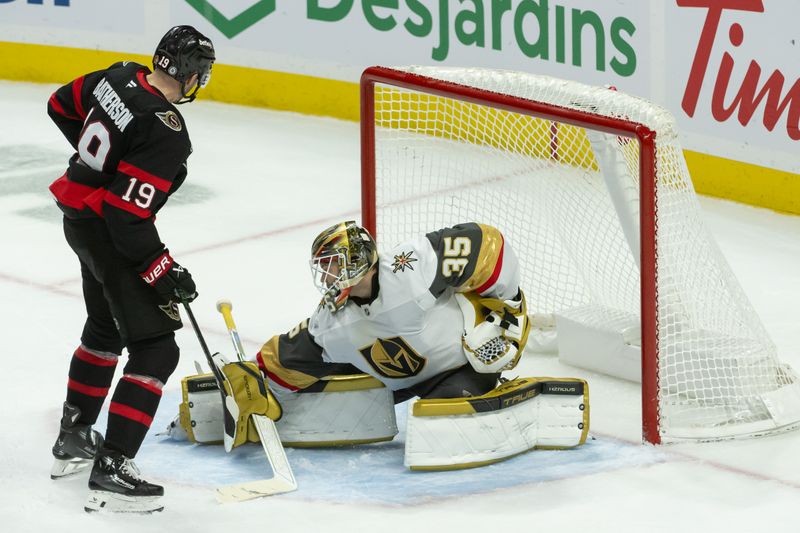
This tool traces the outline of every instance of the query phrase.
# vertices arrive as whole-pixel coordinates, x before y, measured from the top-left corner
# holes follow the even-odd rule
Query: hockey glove
[[[524,294],[520,289],[516,297],[509,300],[503,300],[492,298],[482,298],[476,293],[457,293],[456,297],[465,319],[465,334],[461,340],[466,358],[476,371],[483,373],[495,373],[514,368],[521,356],[529,335],[530,326]]]
[[[252,362],[234,362],[223,365],[221,371],[225,379],[224,384],[226,395],[225,408],[235,421],[235,432],[233,436],[232,449],[247,442],[260,442],[259,436],[251,419],[251,415],[263,415],[275,420],[279,419],[282,413],[281,406],[269,390],[256,363]]]
[[[166,249],[153,260],[140,269],[140,275],[144,281],[154,288],[163,300],[170,301],[177,297],[191,303],[198,295],[195,284],[189,271],[180,265],[170,256],[169,251]]]

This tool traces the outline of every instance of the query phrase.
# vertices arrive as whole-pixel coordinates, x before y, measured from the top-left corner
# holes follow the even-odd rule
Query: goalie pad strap
[[[518,378],[518,379],[504,383],[488,393],[478,397],[443,399],[428,399],[415,402],[413,408],[413,416],[442,416],[464,414],[471,414],[498,410],[508,408],[523,402],[541,394],[557,394],[584,395],[585,381],[577,379],[535,378]]]

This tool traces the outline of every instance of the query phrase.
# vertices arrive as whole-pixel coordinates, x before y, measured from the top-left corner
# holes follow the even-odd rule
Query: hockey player
[[[514,368],[527,341],[529,327],[524,296],[519,286],[519,266],[513,250],[496,228],[471,222],[439,230],[405,243],[379,257],[374,241],[367,231],[349,220],[322,231],[313,243],[311,265],[315,284],[322,294],[322,303],[309,319],[289,333],[274,337],[259,352],[257,360],[275,394],[311,389],[321,377],[347,370],[371,374],[393,391],[395,403],[417,396],[424,398],[445,398],[478,396],[495,388],[500,370]],[[464,308],[471,317],[486,315],[487,320],[464,337]],[[483,344],[497,338],[491,350]]]
[[[173,259],[155,229],[155,215],[186,178],[191,145],[186,125],[175,105],[190,102],[209,80],[215,55],[211,41],[189,25],[171,28],[158,44],[153,60],[154,71],[128,60],[82,76],[52,93],[47,112],[77,153],[70,158],[67,171],[49,187],[63,213],[64,236],[80,262],[87,317],[79,345],[72,357],[60,431],[52,450],[55,461],[50,477],[58,478],[91,468],[86,509],[144,512],[162,510],[163,487],[143,481],[132,459],[136,456],[158,406],[163,386],[178,364],[179,352],[173,333],[182,326],[177,305],[181,297],[190,301],[198,295],[191,274]],[[128,347],[128,360],[111,399],[105,439],[92,429],[107,394],[123,347]]]
[[[387,253],[378,254],[375,242],[366,230],[350,221],[334,225],[319,234],[312,246],[311,266],[315,284],[322,294],[322,301],[311,317],[287,333],[275,336],[262,347],[247,373],[228,374],[239,413],[263,414],[276,420],[283,445],[308,447],[359,444],[391,440],[397,432],[393,404],[420,397],[409,410],[404,462],[411,469],[446,469],[471,467],[498,461],[536,447],[567,448],[583,444],[588,430],[588,387],[583,380],[568,378],[519,378],[497,385],[501,372],[515,367],[527,342],[530,327],[525,298],[519,286],[519,266],[512,248],[497,228],[471,222],[435,231],[399,245]],[[170,427],[170,434],[198,442],[222,441],[221,408],[211,375],[185,377],[180,415]],[[257,438],[245,415],[236,422],[234,446]],[[248,376],[257,375],[256,365],[268,379],[268,392],[255,394],[261,388]]]

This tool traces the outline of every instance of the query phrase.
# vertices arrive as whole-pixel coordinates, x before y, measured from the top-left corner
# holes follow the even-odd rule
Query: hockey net
[[[519,256],[529,311],[536,317],[554,317],[560,350],[571,349],[591,358],[597,344],[613,344],[619,348],[607,357],[636,378],[641,371],[643,438],[652,443],[682,440],[712,440],[769,433],[796,426],[800,417],[800,395],[793,370],[779,362],[776,350],[703,221],[672,117],[667,111],[644,100],[608,89],[519,72],[472,69],[421,67],[394,69],[371,67],[362,76],[362,204],[364,225],[374,232],[382,250],[411,237],[461,222],[476,221],[498,227]]]

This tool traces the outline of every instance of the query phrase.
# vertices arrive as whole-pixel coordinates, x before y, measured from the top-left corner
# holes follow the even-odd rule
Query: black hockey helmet
[[[186,90],[185,85],[194,73],[198,75],[198,82],[191,94],[182,94],[185,99],[177,103],[185,103],[194,100],[199,89],[206,86],[210,79],[212,66],[215,60],[215,54],[213,42],[190,25],[174,26],[163,36],[156,49],[153,59],[154,68],[163,71],[182,84],[182,91]]]

